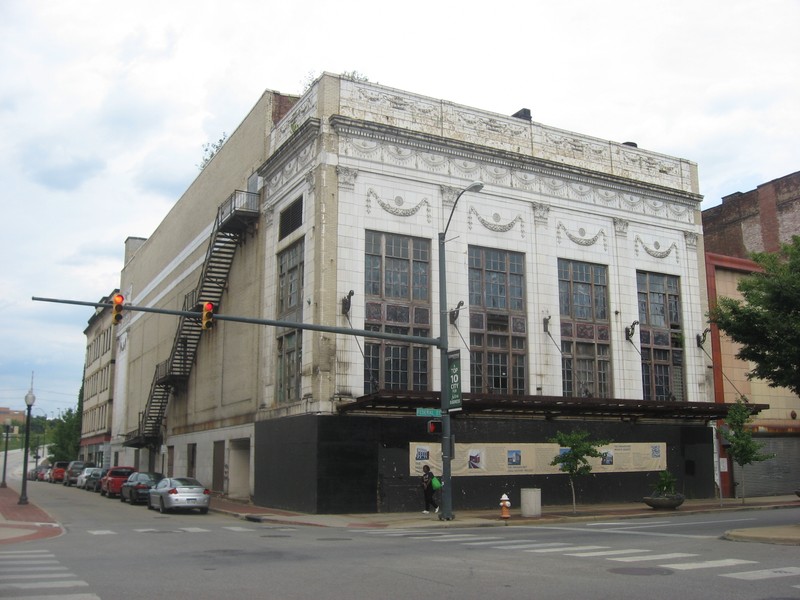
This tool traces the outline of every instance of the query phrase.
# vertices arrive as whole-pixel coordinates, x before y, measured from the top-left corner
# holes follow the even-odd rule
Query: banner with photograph
[[[486,475],[526,475],[557,474],[560,467],[549,464],[561,450],[555,443],[510,444],[486,443],[482,444],[456,444],[451,469],[452,475],[459,476]],[[640,443],[614,443],[597,448],[604,457],[589,460],[594,473],[610,473],[660,471],[666,469],[666,442],[644,442]],[[435,473],[442,473],[441,449],[439,443],[410,442],[410,474],[421,474],[423,465],[428,464]]]

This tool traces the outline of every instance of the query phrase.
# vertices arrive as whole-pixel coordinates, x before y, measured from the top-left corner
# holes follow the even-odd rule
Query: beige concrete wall
[[[248,179],[266,159],[269,131],[272,126],[273,92],[266,92],[178,201],[151,236],[136,250],[122,271],[121,288],[131,304],[177,310],[183,309],[184,297],[197,287],[218,207],[236,190],[246,190]],[[168,412],[169,427],[184,431],[194,427],[211,428],[226,420],[251,420],[257,397],[256,374],[259,354],[255,327],[218,323],[216,328],[204,334],[186,393],[177,395]],[[135,429],[148,399],[156,365],[169,357],[178,324],[178,317],[129,311],[122,334],[126,351],[125,399],[115,417],[115,433],[119,436]],[[224,295],[219,313],[258,316],[261,299],[259,281],[260,249],[254,238],[238,248],[228,286],[236,292]],[[241,377],[243,371],[254,377]]]

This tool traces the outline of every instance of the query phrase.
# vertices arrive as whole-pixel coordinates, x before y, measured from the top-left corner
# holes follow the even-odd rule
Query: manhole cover
[[[657,567],[629,567],[625,568],[618,568],[609,570],[610,573],[624,575],[644,576],[665,575],[669,575],[674,573],[674,571],[669,569]]]

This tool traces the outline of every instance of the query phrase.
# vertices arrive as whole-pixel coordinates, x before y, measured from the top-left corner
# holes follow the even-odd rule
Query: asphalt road
[[[429,530],[354,529],[272,525],[242,521],[222,514],[162,514],[85,491],[37,482],[30,487],[31,497],[63,524],[66,533],[58,538],[5,546],[0,554],[0,598],[56,598],[71,600],[166,598],[218,599],[230,596],[241,598],[353,600],[359,598],[401,599],[434,597],[448,599],[648,599],[703,598],[709,600],[800,598],[800,547],[730,542],[719,537],[731,528],[800,522],[800,508],[775,511],[743,511],[555,526]]]

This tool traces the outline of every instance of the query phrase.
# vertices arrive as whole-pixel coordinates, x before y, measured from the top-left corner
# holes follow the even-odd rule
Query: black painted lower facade
[[[438,437],[425,433],[425,419],[411,416],[304,415],[256,422],[255,426],[254,501],[256,505],[316,514],[338,514],[356,512],[409,512],[421,510],[423,501],[418,476],[409,474],[409,443],[416,441],[438,442]],[[457,443],[542,443],[550,441],[557,432],[579,428],[589,431],[593,438],[611,440],[616,443],[665,442],[667,449],[667,468],[678,478],[678,489],[690,498],[713,498],[715,493],[712,430],[702,423],[643,424],[616,420],[579,421],[518,418],[486,418],[460,415],[452,419],[452,431]],[[571,504],[572,500],[567,475],[525,475],[453,477],[453,511],[496,507],[502,494],[507,493],[515,506],[519,506],[521,488],[540,488],[543,505]],[[594,473],[575,480],[579,503],[634,502],[649,494],[658,477],[656,472]]]

